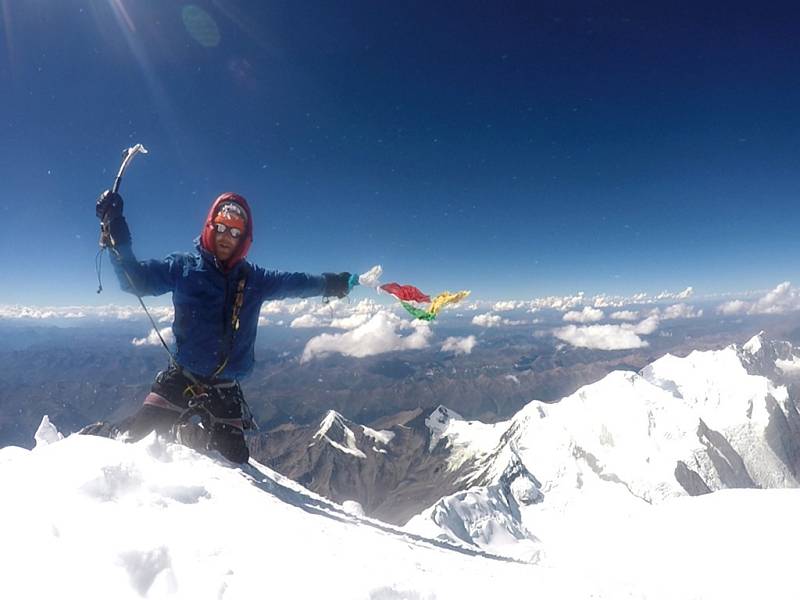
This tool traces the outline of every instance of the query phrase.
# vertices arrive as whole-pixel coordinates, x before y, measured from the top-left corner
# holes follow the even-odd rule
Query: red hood
[[[220,195],[213,203],[208,213],[200,238],[202,247],[212,254],[215,254],[215,237],[213,224],[213,220],[220,205],[225,202],[232,201],[242,206],[247,215],[247,220],[245,234],[235,252],[226,262],[223,266],[226,271],[230,271],[237,264],[246,257],[253,240],[253,222],[251,210],[245,198],[235,193],[228,192]]]

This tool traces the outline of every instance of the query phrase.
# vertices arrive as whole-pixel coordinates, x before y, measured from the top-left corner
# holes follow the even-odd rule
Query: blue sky
[[[367,2],[331,3],[120,0],[0,1],[0,210],[5,226],[0,242],[0,303],[81,304],[125,300],[107,268],[105,294],[97,297],[94,270],[97,229],[92,207],[98,192],[110,185],[123,148],[141,141],[152,153],[133,164],[122,189],[138,255],[145,259],[190,249],[211,200],[222,191],[242,192],[254,205],[256,236],[250,258],[263,266],[291,270],[364,270],[381,262],[387,279],[414,284],[434,294],[444,288],[470,288],[479,299],[523,298],[575,292],[625,294],[693,286],[698,293],[764,289],[797,277],[800,162],[800,40],[794,30],[800,10],[704,3],[704,7],[653,7],[603,3]]]

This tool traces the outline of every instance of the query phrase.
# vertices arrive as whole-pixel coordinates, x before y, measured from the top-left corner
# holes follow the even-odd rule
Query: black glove
[[[99,196],[96,205],[96,215],[103,223],[109,223],[122,216],[123,206],[123,198],[117,193],[107,190]]]
[[[322,273],[326,283],[324,295],[328,297],[333,296],[340,298],[346,297],[350,290],[350,286],[349,283],[351,275],[349,272],[343,272],[341,273]]]

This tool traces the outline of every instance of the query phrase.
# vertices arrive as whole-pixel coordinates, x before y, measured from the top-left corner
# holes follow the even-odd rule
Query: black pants
[[[198,404],[197,414],[209,429],[204,436],[206,448],[195,448],[201,450],[206,449],[219,451],[225,458],[236,463],[248,462],[249,454],[244,435],[243,411],[244,397],[238,383],[200,381],[200,388],[179,368],[172,367],[167,370],[160,372],[151,388],[151,392],[138,412],[126,421],[122,427],[127,431],[130,441],[138,441],[153,431],[163,435],[169,435],[180,418],[186,416],[185,411],[190,408],[190,402]]]

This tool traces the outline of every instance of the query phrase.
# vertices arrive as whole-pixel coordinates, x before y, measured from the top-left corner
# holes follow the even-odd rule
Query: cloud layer
[[[763,296],[752,302],[741,300],[734,300],[726,302],[717,307],[717,311],[723,315],[750,314],[783,314],[794,311],[800,310],[800,290],[792,286],[789,281],[785,281]]]
[[[306,345],[302,354],[301,362],[306,362],[316,357],[336,353],[357,357],[364,357],[393,351],[421,349],[429,346],[432,335],[429,323],[417,320],[405,321],[393,314],[385,311],[380,311],[362,325],[344,333],[336,334],[325,333],[311,339]],[[403,336],[400,331],[410,329],[411,333]]]
[[[604,312],[599,309],[587,306],[581,311],[572,311],[566,312],[563,316],[563,320],[568,322],[589,323],[596,322],[602,320],[605,316]]]
[[[621,325],[608,324],[606,325],[597,325],[583,326],[569,325],[554,331],[554,336],[574,346],[593,349],[610,350],[618,350],[639,348],[649,346],[648,342],[641,339],[633,326],[625,324]]]
[[[475,346],[477,342],[474,335],[462,338],[454,337],[448,337],[443,344],[441,348],[442,352],[452,352],[457,355],[470,354]]]

